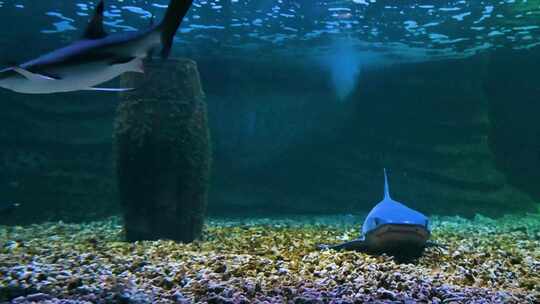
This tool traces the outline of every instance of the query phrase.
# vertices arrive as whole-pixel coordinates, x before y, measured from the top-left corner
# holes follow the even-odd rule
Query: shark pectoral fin
[[[360,239],[356,239],[351,241],[336,245],[332,246],[330,246],[330,249],[339,250],[347,250],[362,251],[366,251],[366,246],[364,241]]]
[[[144,66],[143,59],[139,57],[128,57],[124,58],[119,58],[111,62],[111,65],[122,65],[124,70],[129,72],[133,72],[144,73]]]
[[[337,250],[347,250],[362,251],[366,251],[366,246],[363,240],[359,239],[355,240],[336,245],[327,245],[325,244],[317,245],[317,249],[322,250],[326,250],[330,249]]]
[[[98,91],[115,92],[122,92],[134,90],[134,88],[103,88],[95,87],[91,87],[84,90],[94,91]]]
[[[128,71],[140,73],[144,73],[144,66],[143,59],[141,58],[136,58],[131,61],[127,63],[128,67]]]
[[[326,250],[330,249],[331,246],[326,244],[320,244],[315,247],[319,250]]]
[[[29,80],[57,80],[57,79],[46,75],[35,73],[33,73],[29,71],[19,67],[13,67],[13,70]]]
[[[110,64],[113,65],[120,64],[124,64],[128,63],[137,58],[137,57],[132,56],[130,57],[122,57],[114,59]]]

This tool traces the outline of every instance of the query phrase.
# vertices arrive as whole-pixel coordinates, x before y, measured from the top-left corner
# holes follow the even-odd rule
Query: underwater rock
[[[164,238],[185,242],[190,242],[199,237],[202,231],[206,209],[211,157],[211,151],[205,97],[201,87],[196,63],[186,59],[170,61],[163,63],[153,62],[145,65],[146,75],[127,75],[121,78],[122,85],[139,89],[122,95],[122,102],[118,109],[114,132],[118,187],[125,220],[125,233],[128,241],[160,239]]]
[[[496,159],[497,152],[493,146],[494,127],[493,104],[483,87],[487,68],[483,58],[398,65],[380,69],[366,70],[358,88],[351,96],[348,111],[353,117],[346,122],[341,130],[330,137],[311,137],[311,143],[296,146],[272,160],[251,163],[249,169],[243,172],[247,178],[237,181],[230,177],[225,187],[220,187],[219,197],[225,207],[219,210],[221,215],[231,209],[237,214],[243,210],[256,210],[261,213],[332,213],[368,211],[370,202],[380,198],[379,185],[374,177],[382,166],[390,167],[396,172],[394,189],[399,192],[398,200],[410,203],[409,207],[430,214],[456,214],[471,217],[478,213],[490,216],[500,216],[506,213],[532,211],[536,201],[512,181]],[[515,144],[503,144],[509,149],[501,151],[509,158],[515,158],[515,163],[521,163],[521,176],[529,176],[528,181],[532,188],[537,180],[532,159],[535,150],[530,147],[524,148],[529,156],[526,161],[519,160],[524,153],[519,152],[524,142],[533,142],[533,139],[511,141]],[[515,92],[509,89],[504,101],[509,110],[516,104],[509,101]],[[507,127],[508,137],[518,137],[513,132],[515,123]],[[532,125],[536,120],[528,118],[526,124]],[[523,111],[531,110],[531,106],[523,106]],[[506,120],[519,121],[513,115]],[[241,190],[247,187],[252,190],[247,193]],[[492,75],[505,74],[502,70]],[[260,120],[271,120],[260,115]],[[529,105],[534,100],[527,98]],[[306,113],[311,109],[304,107]],[[521,83],[528,84],[523,78]]]
[[[540,89],[538,85],[538,71],[540,67],[540,53],[538,48],[531,50],[525,50],[518,52],[499,51],[490,55],[488,60],[487,75],[484,80],[484,91],[490,102],[490,111],[491,127],[490,141],[497,164],[506,174],[510,182],[531,195],[537,202],[540,198],[540,188],[538,184],[540,177],[540,150],[540,126],[537,122],[540,111]]]

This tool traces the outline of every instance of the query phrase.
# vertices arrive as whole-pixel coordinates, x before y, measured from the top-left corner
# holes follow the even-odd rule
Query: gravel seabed
[[[122,242],[122,221],[115,216],[106,220],[79,224],[53,222],[21,227],[0,227],[0,302],[25,303],[540,303],[540,213],[518,216],[508,216],[495,220],[480,216],[470,219],[455,217],[433,217],[433,239],[447,247],[427,249],[423,257],[412,263],[396,263],[391,256],[374,256],[354,252],[316,251],[316,245],[322,243],[336,243],[357,237],[362,217],[349,215],[320,217],[300,216],[286,218],[228,219],[209,219],[203,240],[188,245],[169,241]]]

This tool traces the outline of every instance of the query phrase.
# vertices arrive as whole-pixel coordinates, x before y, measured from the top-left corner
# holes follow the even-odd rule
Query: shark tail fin
[[[384,199],[391,199],[390,194],[389,184],[388,182],[387,171],[385,167],[384,169]]]
[[[183,19],[187,13],[192,4],[193,0],[170,0],[170,2],[164,18],[158,27],[161,32],[162,49],[161,54],[161,58],[166,58],[169,56],[173,41],[175,35]]]

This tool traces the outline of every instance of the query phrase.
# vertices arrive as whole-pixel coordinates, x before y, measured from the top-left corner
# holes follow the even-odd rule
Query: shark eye
[[[379,226],[380,222],[381,222],[379,218],[374,218],[374,222],[376,226]]]

